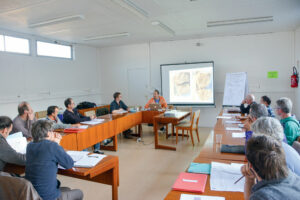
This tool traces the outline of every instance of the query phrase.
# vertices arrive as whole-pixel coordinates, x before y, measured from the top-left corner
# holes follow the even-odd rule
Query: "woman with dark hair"
[[[267,96],[262,96],[260,100],[260,103],[265,105],[267,107],[269,116],[271,117],[275,117],[275,115],[270,105],[271,105],[271,99]]]

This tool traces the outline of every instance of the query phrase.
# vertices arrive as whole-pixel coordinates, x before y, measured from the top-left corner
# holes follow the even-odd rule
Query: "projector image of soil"
[[[175,77],[173,78],[174,84],[174,95],[177,96],[183,96],[190,95],[190,73],[188,72],[180,72],[173,76]]]
[[[212,88],[210,88],[211,86],[211,75],[210,73],[196,72],[195,76],[196,84],[196,92],[198,96],[200,101],[210,101],[212,97]]]

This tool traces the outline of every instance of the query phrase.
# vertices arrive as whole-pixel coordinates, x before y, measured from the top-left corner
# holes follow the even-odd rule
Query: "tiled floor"
[[[166,196],[177,177],[179,173],[185,170],[194,157],[198,155],[207,137],[212,130],[211,128],[199,128],[200,143],[197,142],[195,132],[194,137],[196,143],[194,147],[192,145],[190,139],[185,138],[183,142],[179,136],[179,142],[177,146],[177,151],[161,150],[154,150],[154,139],[152,127],[143,126],[143,142],[137,143],[136,139],[123,139],[119,134],[118,147],[118,152],[105,151],[105,154],[115,155],[119,156],[120,172],[119,200],[161,200]],[[82,190],[84,194],[84,199],[89,200],[111,200],[111,186],[76,179],[63,176],[58,176],[63,186],[67,186],[73,188],[77,188]],[[165,134],[160,134],[159,142],[175,145],[175,138],[169,137],[168,141],[165,138]]]

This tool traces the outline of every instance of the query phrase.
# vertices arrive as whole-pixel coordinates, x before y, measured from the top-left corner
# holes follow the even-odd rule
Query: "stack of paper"
[[[99,163],[106,155],[94,154],[89,154],[89,152],[87,151],[67,151],[67,152],[72,158],[75,163],[74,164],[75,167],[82,167],[89,168],[93,167]]]
[[[215,118],[220,119],[231,119],[233,117],[227,116],[218,116]]]
[[[207,175],[205,174],[201,174],[189,173],[181,172],[179,176],[174,184],[173,183],[172,189],[175,190],[191,192],[202,193],[204,192],[207,179]]]
[[[210,179],[210,184],[211,190],[220,191],[244,192],[244,186],[245,180],[244,178],[237,183],[235,184],[233,183],[237,180],[242,176],[240,169],[243,164],[233,163],[229,164],[214,162],[210,163],[212,164]]]
[[[233,132],[232,135],[233,138],[244,138],[245,137],[245,133],[243,132]]]
[[[241,124],[241,122],[240,121],[228,120],[229,121],[225,121],[225,123],[230,124]]]
[[[241,114],[237,113],[224,113],[221,115],[226,116],[241,116]]]
[[[25,138],[21,132],[17,132],[19,133],[15,133],[11,135],[10,135],[6,138],[7,142],[13,149],[19,153],[24,154],[26,154],[27,143],[27,139]]]
[[[225,198],[224,197],[210,196],[197,195],[181,194],[180,199],[181,200],[225,200]]]
[[[196,163],[192,162],[190,165],[189,169],[188,167],[188,172],[191,173],[197,173],[206,174],[210,174],[211,166],[211,164],[205,163]]]
[[[94,125],[102,123],[106,120],[103,119],[94,119],[90,121],[86,121],[80,123],[82,124],[91,125]]]

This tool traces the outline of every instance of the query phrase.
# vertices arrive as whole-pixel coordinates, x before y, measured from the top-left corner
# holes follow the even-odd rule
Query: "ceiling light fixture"
[[[229,20],[215,21],[211,21],[207,22],[207,27],[225,26],[230,25],[235,25],[251,23],[266,22],[273,21],[273,16],[264,16],[266,17],[261,17],[247,18],[233,19]]]
[[[150,23],[154,26],[158,26],[163,29],[163,30],[167,32],[173,36],[175,35],[175,31],[171,29],[171,28],[159,21],[154,21]]]
[[[126,37],[130,36],[130,33],[126,32],[122,33],[112,34],[104,35],[96,36],[88,37],[82,40],[87,41],[95,40],[108,39],[115,38]]]
[[[57,18],[51,19],[40,22],[34,23],[29,24],[29,28],[35,28],[45,26],[56,24],[67,22],[79,20],[83,20],[85,18],[84,15],[70,15],[72,16],[68,16]]]
[[[120,6],[124,8],[141,18],[145,20],[146,19],[148,19],[149,15],[146,11],[135,4],[132,1],[128,0],[111,0],[116,3]]]

